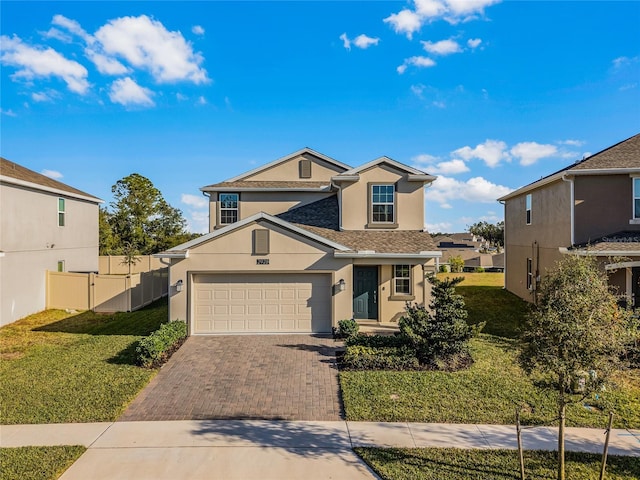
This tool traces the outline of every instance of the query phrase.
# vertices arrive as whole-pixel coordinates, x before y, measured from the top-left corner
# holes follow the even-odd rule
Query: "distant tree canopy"
[[[504,246],[504,221],[499,222],[494,225],[482,220],[468,227],[469,232],[483,238],[492,245],[499,246]]]
[[[100,208],[99,219],[99,251],[101,255],[115,255],[132,254],[147,255],[160,252],[197,236],[185,232],[186,222],[180,210],[169,205],[164,199],[161,193],[148,178],[134,173],[122,179],[112,186],[113,200],[110,204],[110,208]]]

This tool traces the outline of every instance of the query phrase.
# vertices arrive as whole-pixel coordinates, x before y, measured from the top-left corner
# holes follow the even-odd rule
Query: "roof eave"
[[[295,187],[291,188],[273,187],[203,187],[199,189],[204,192],[237,192],[241,191],[248,192],[279,192],[283,191],[302,192],[314,192],[331,191],[331,185],[327,185],[320,187]]]
[[[170,251],[162,252],[155,254],[151,255],[155,258],[159,258],[180,259],[185,259],[189,257],[189,250],[185,250],[183,251]]]
[[[336,251],[334,254],[334,258],[366,258],[381,259],[385,258],[398,259],[422,259],[439,258],[442,256],[442,252],[438,251],[422,251],[418,253],[384,253],[372,251],[358,251],[340,252]]]
[[[0,175],[0,182],[21,186],[45,192],[78,199],[98,204],[105,203],[102,199],[88,195],[84,195],[64,190],[42,185],[35,183],[22,180],[12,177],[4,175]]]

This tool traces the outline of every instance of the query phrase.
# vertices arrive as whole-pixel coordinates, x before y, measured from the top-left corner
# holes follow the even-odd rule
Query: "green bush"
[[[342,367],[346,370],[415,370],[420,369],[420,365],[413,349],[409,347],[373,347],[358,345],[348,346],[342,360]]]
[[[485,268],[483,267],[476,267],[475,270],[476,273],[483,273],[485,272]]]
[[[394,336],[372,335],[364,334],[358,334],[345,339],[345,346],[354,346],[358,345],[361,346],[381,348],[382,347],[401,347],[407,345],[407,340],[400,336]]]
[[[148,368],[160,365],[166,361],[171,355],[183,342],[187,335],[187,326],[185,322],[181,321],[173,321],[161,325],[159,329],[153,332],[148,336],[139,341],[136,351],[136,360],[139,365]]]
[[[359,330],[359,326],[357,322],[353,319],[343,319],[338,322],[338,332],[340,337],[347,339],[358,334]]]

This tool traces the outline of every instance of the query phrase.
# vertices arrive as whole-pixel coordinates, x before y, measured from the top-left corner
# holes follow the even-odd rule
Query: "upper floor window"
[[[640,177],[636,177],[638,178],[633,178],[633,198],[634,202],[633,211],[634,214],[633,219],[640,219]]]
[[[235,223],[238,219],[238,214],[239,194],[234,194],[220,193],[219,198],[220,223],[225,225]]]
[[[61,226],[65,226],[65,199],[63,198],[58,198],[58,225]]]
[[[372,222],[379,223],[394,223],[395,207],[395,190],[394,185],[372,185],[371,190],[371,202]]]
[[[394,265],[394,276],[393,278],[394,294],[399,295],[411,295],[411,265]]]
[[[531,224],[531,220],[532,200],[532,195],[527,193],[525,203],[526,201],[526,224],[529,225]]]

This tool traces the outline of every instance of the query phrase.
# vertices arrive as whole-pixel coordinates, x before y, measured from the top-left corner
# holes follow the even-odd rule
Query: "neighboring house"
[[[6,159],[0,157],[0,324],[4,325],[45,308],[46,294],[46,270],[59,271],[98,271],[98,206],[102,200],[55,180],[30,170]]]
[[[544,276],[564,254],[594,255],[609,274],[609,283],[617,289],[617,293],[636,302],[640,302],[640,135],[636,135],[540,180],[519,189],[499,199],[505,205],[505,242],[506,264],[505,286],[510,291],[527,300],[535,302],[539,283],[544,280]]]
[[[383,156],[356,169],[312,150],[306,148],[229,180],[200,188],[210,201],[210,233],[157,255],[170,260],[170,319],[187,320],[191,334],[258,332],[330,332],[339,320],[351,318],[388,322],[398,320],[408,302],[424,303],[430,298],[425,276],[437,271],[437,260],[441,254],[424,228],[424,186],[436,178]]]

